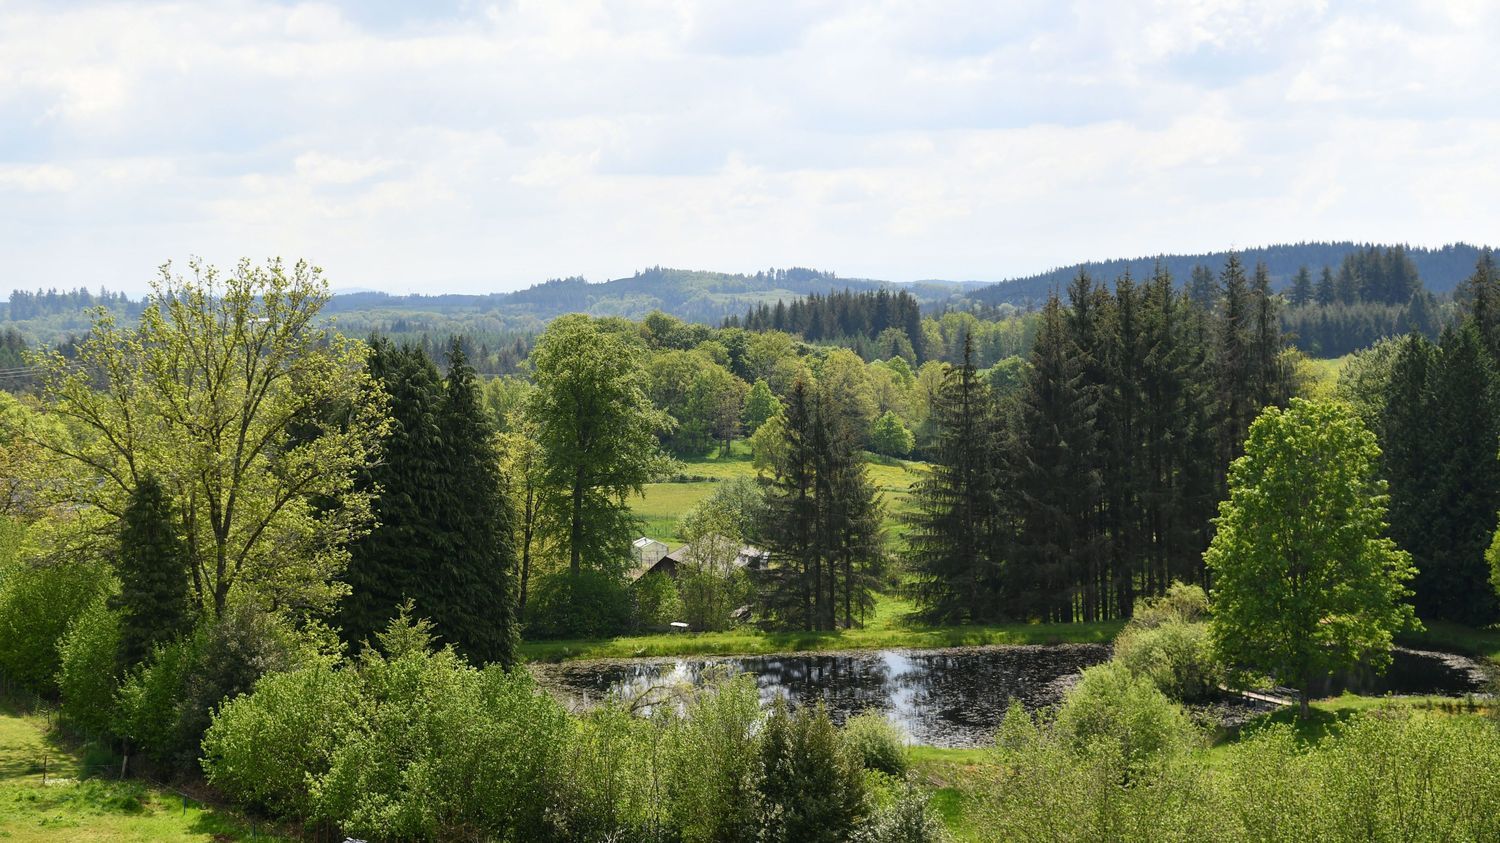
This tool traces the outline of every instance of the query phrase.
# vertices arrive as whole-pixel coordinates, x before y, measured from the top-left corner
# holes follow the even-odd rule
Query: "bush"
[[[1208,620],[1210,606],[1206,592],[1200,586],[1185,584],[1179,581],[1174,581],[1163,596],[1138,599],[1134,605],[1129,626],[1136,628],[1151,628],[1170,622],[1195,623]]]
[[[527,601],[527,632],[529,637],[550,638],[597,638],[620,634],[628,629],[631,615],[631,598],[628,590],[618,579],[604,573],[585,569],[576,576],[569,572],[555,574],[540,581]]]
[[[558,791],[557,772],[567,740],[567,717],[555,701],[537,689],[525,671],[507,673],[495,665],[478,671],[448,649],[430,651],[430,624],[409,621],[403,613],[358,660],[337,666],[323,661],[260,681],[254,692],[224,704],[204,738],[204,767],[210,781],[241,801],[264,807],[280,815],[321,822],[347,833],[377,839],[534,839],[541,835]]]
[[[848,719],[841,730],[841,736],[845,745],[860,760],[865,768],[896,776],[905,775],[909,765],[903,733],[885,715],[877,711],[869,711]]]
[[[60,666],[59,643],[71,623],[108,587],[110,580],[102,565],[90,562],[33,565],[22,562],[13,564],[0,583],[0,670],[10,679],[40,693],[49,694],[57,690],[56,678]]]
[[[634,625],[636,629],[648,630],[668,627],[671,622],[681,620],[683,613],[683,604],[675,582],[671,577],[661,573],[650,573],[637,580],[631,587],[634,609]]]
[[[120,692],[117,725],[119,734],[134,741],[154,763],[179,774],[197,773],[201,742],[219,703],[250,691],[261,676],[293,669],[310,657],[305,645],[284,622],[250,606],[232,605],[221,618],[204,618],[191,635],[154,649],[151,657],[125,679]]]
[[[667,792],[670,819],[685,843],[702,843],[753,839],[756,830],[755,779],[757,768],[757,728],[762,716],[758,686],[753,676],[742,674],[716,687],[701,689],[684,707],[683,717],[667,716]],[[702,806],[714,806],[714,810],[705,811]]]
[[[226,702],[215,716],[203,739],[203,765],[208,781],[233,798],[281,816],[309,817],[315,812],[308,782],[328,772],[334,749],[355,725],[358,690],[353,673],[320,662],[297,670],[263,678],[251,693]]]
[[[1190,748],[1196,736],[1193,727],[1180,707],[1169,699],[1148,679],[1133,674],[1121,664],[1112,662],[1087,668],[1078,684],[1068,695],[1057,713],[1056,728],[1077,752],[1089,752],[1104,748],[1118,753],[1127,769],[1139,769],[1163,757],[1178,754]]]
[[[932,808],[929,796],[919,788],[914,780],[906,779],[903,787],[891,804],[883,808],[870,818],[854,837],[855,843],[945,843],[949,838],[946,828],[940,818]]]
[[[118,613],[109,608],[107,593],[100,593],[86,609],[73,619],[58,646],[60,661],[58,680],[63,715],[84,731],[103,735],[111,730],[114,718],[114,699],[118,684],[117,662],[120,638],[120,621]]]
[[[1113,657],[1133,674],[1150,679],[1162,693],[1179,700],[1198,700],[1213,696],[1224,679],[1224,671],[1215,651],[1207,624],[1169,620],[1155,626],[1142,628],[1128,627],[1116,638]]]
[[[766,721],[760,744],[759,790],[761,839],[784,841],[842,841],[848,839],[865,812],[864,780],[859,759],[842,744],[823,706],[790,714],[783,699],[778,698]]]

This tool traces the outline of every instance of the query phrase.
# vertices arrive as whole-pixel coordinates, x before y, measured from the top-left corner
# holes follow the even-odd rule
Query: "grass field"
[[[877,649],[895,647],[924,648],[1005,644],[1106,643],[1114,639],[1123,622],[1059,624],[1028,624],[932,626],[913,621],[909,616],[914,608],[910,601],[895,595],[881,594],[862,628],[822,632],[770,632],[747,628],[718,632],[641,635],[588,640],[527,641],[521,644],[522,657],[532,661],[561,661],[578,659],[704,655],[741,655],[826,650]]]
[[[24,713],[9,703],[0,703],[0,841],[100,841],[107,843],[130,841],[195,841],[280,840],[234,816],[135,781],[113,781],[85,776],[98,771],[81,753],[60,743],[48,730],[44,717]],[[47,778],[43,784],[44,758]]]
[[[631,499],[631,508],[645,523],[645,534],[674,546],[683,542],[677,531],[677,521],[699,502],[711,495],[717,482],[738,477],[755,477],[747,442],[741,440],[733,443],[731,455],[681,461],[679,470],[682,475],[705,478],[701,480],[647,484],[642,495]],[[869,476],[885,499],[887,514],[885,522],[888,541],[900,542],[899,514],[910,510],[908,497],[911,485],[926,471],[926,463],[880,458],[868,454]]]

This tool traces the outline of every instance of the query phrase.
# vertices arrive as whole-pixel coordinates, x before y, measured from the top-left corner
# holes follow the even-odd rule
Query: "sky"
[[[818,2],[534,0],[506,2],[37,2],[0,0],[0,255],[10,288],[100,286],[140,293],[163,261],[304,258],[322,266],[334,287],[411,292],[497,292],[576,274],[597,282],[655,265],[733,271],[807,265],[853,278],[1001,280],[1083,260],[1330,239],[1417,243],[1500,242],[1500,3],[1267,0]]]

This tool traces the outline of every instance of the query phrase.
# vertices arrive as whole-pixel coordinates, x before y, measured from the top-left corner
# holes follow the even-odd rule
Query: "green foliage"
[[[1208,623],[1209,606],[1207,596],[1202,587],[1174,582],[1163,596],[1137,599],[1131,620],[1114,641],[1114,659],[1133,674],[1150,679],[1162,693],[1176,700],[1199,700],[1213,695],[1224,678],[1224,670],[1218,659]]]
[[[910,453],[914,445],[913,435],[893,412],[887,410],[875,421],[871,434],[871,447],[876,453],[895,457],[905,457]]]
[[[62,702],[62,712],[72,722],[87,732],[98,735],[108,734],[112,728],[119,671],[118,658],[122,635],[122,620],[119,613],[110,608],[108,597],[101,593],[81,613],[74,617],[58,644],[60,663],[57,680]]]
[[[608,572],[621,573],[629,562],[633,520],[623,499],[630,493],[638,494],[664,463],[655,435],[671,423],[647,398],[638,350],[617,335],[603,330],[586,316],[572,315],[558,318],[546,329],[530,359],[537,388],[528,401],[526,413],[541,447],[541,472],[545,480],[549,533],[576,578],[584,567]]]
[[[1165,696],[1150,679],[1134,674],[1122,664],[1112,662],[1085,669],[1079,682],[1067,696],[1057,713],[1056,728],[1077,753],[1106,752],[1119,758],[1127,770],[1138,770],[1165,757],[1181,754],[1192,747],[1196,737],[1192,726],[1181,708]]]
[[[1174,699],[1188,701],[1201,700],[1213,695],[1224,678],[1224,670],[1218,659],[1209,625],[1205,622],[1195,623],[1171,620],[1149,627],[1127,627],[1115,641],[1114,659],[1123,665],[1131,674],[1147,678],[1164,694]]]
[[[631,616],[631,600],[629,591],[616,577],[599,571],[583,570],[575,574],[563,571],[542,579],[537,585],[527,606],[527,637],[580,638],[602,637],[620,633],[628,628]]]
[[[860,760],[842,742],[823,707],[790,713],[783,700],[778,699],[765,723],[759,749],[761,759],[758,786],[760,801],[760,840],[782,843],[845,840],[865,813],[865,792]]]
[[[196,612],[190,601],[190,561],[185,547],[176,532],[177,524],[171,503],[157,478],[149,474],[142,477],[132,492],[122,518],[116,572],[120,582],[120,591],[110,604],[119,611],[119,664],[127,669],[143,660],[157,643],[171,639],[190,629]]]
[[[1348,405],[1295,400],[1287,410],[1269,409],[1252,425],[1245,455],[1231,466],[1229,499],[1221,505],[1218,530],[1205,559],[1214,576],[1213,639],[1230,668],[1263,672],[1302,691],[1304,699],[1312,683],[1340,667],[1363,663],[1380,667],[1388,663],[1393,634],[1415,623],[1404,584],[1413,574],[1407,555],[1384,537],[1385,487],[1374,472],[1380,450]]]
[[[508,673],[496,666],[476,671],[448,649],[431,652],[429,625],[411,622],[403,612],[382,637],[382,650],[366,650],[357,661],[339,666],[321,662],[262,681],[253,693],[225,704],[204,740],[204,766],[209,779],[234,797],[282,814],[324,823],[345,833],[379,839],[450,839],[456,836],[533,840],[553,799],[556,772],[567,737],[567,718],[554,700],[539,691],[525,672]]]
[[[155,763],[176,773],[197,773],[201,741],[220,702],[250,691],[260,677],[292,669],[308,657],[307,643],[281,620],[247,606],[234,606],[221,616],[204,618],[190,635],[157,647],[149,658],[125,679],[119,692],[116,732],[132,741]]]
[[[880,711],[869,711],[850,718],[845,722],[840,733],[845,746],[859,758],[864,768],[895,776],[902,776],[907,772],[909,761],[903,733]]]
[[[686,707],[683,717],[671,720],[666,788],[672,825],[679,829],[685,843],[713,843],[754,840],[756,830],[757,729],[762,717],[758,688],[752,676],[742,675],[696,695]],[[713,810],[703,810],[703,806],[713,806]]]
[[[215,716],[203,739],[203,766],[208,782],[242,803],[283,816],[314,816],[316,804],[308,784],[327,774],[334,751],[353,730],[360,719],[358,677],[353,670],[339,670],[323,660],[295,670],[265,677],[255,685],[254,692],[227,701]]]
[[[751,387],[745,402],[742,419],[747,435],[754,435],[766,421],[781,411],[781,402],[772,392],[764,378],[757,378]]]
[[[23,559],[0,578],[0,670],[10,679],[40,693],[49,693],[56,689],[56,677],[60,664],[58,644],[74,619],[88,608],[109,583],[109,578],[102,565],[86,562],[33,564]]]
[[[334,579],[347,561],[347,543],[370,526],[369,494],[354,488],[355,475],[372,459],[387,425],[382,393],[363,370],[365,346],[340,336],[318,320],[329,295],[320,271],[304,263],[256,266],[245,260],[225,274],[194,261],[191,279],[177,276],[165,265],[137,329],[123,329],[102,310],[70,359],[55,351],[40,356],[46,412],[68,423],[64,431],[39,430],[53,478],[46,491],[68,505],[119,514],[144,473],[154,473],[172,497],[192,554],[194,598],[219,614],[240,594],[306,612],[329,608],[343,589]]]
[[[683,602],[676,583],[670,576],[660,573],[651,573],[642,577],[630,586],[633,600],[633,627],[651,630],[666,628],[671,622],[681,620],[683,615]]]
[[[906,778],[892,803],[878,810],[859,830],[852,839],[857,843],[946,843],[950,837],[928,794],[911,778]]]
[[[362,485],[380,491],[374,505],[380,525],[353,546],[346,577],[351,593],[342,601],[340,619],[345,640],[355,645],[386,626],[403,600],[411,598],[447,641],[473,660],[509,664],[514,660],[516,559],[511,527],[512,509],[503,486],[491,417],[481,404],[480,385],[457,340],[450,346],[448,376],[441,380],[433,363],[416,347],[394,347],[388,341],[374,340],[368,364],[370,376],[382,384],[391,397],[392,432],[384,444],[383,459],[362,476]]]

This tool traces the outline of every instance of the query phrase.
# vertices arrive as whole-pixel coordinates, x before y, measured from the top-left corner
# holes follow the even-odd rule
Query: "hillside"
[[[1149,278],[1160,261],[1180,285],[1188,279],[1194,266],[1202,264],[1217,270],[1228,257],[1228,250],[1194,254],[1173,254],[1075,263],[1032,276],[1003,281],[971,291],[967,297],[988,305],[1007,303],[1020,305],[1040,303],[1053,290],[1063,290],[1081,269],[1099,279],[1112,281],[1128,271],[1136,278]],[[1303,265],[1315,273],[1325,265],[1336,269],[1345,256],[1378,244],[1344,241],[1279,244],[1240,250],[1239,255],[1247,265],[1265,262],[1276,290],[1284,287]],[[1438,248],[1407,247],[1407,253],[1415,264],[1426,288],[1433,293],[1451,293],[1461,281],[1473,272],[1481,247],[1458,242]]]

